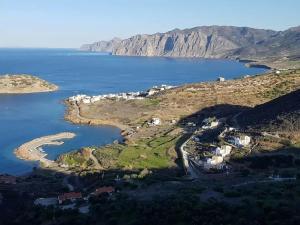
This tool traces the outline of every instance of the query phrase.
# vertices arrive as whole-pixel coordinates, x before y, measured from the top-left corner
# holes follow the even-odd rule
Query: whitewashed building
[[[158,118],[152,118],[150,122],[147,123],[151,126],[156,126],[161,124],[161,120]]]
[[[236,136],[231,138],[233,139],[230,139],[230,142],[235,145],[238,146],[242,147],[247,146],[249,145],[251,141],[251,137],[250,137],[246,135],[240,135],[242,136]]]
[[[205,119],[204,119],[202,123],[205,124],[201,127],[204,129],[209,129],[217,127],[219,125],[219,121],[215,118],[207,118]]]
[[[232,147],[228,145],[222,145],[221,147],[217,147],[215,150],[215,153],[216,155],[224,157],[230,154],[232,149]]]
[[[223,157],[221,156],[213,156],[212,158],[208,158],[206,162],[204,162],[203,166],[205,167],[203,168],[207,170],[215,168],[216,169],[222,169],[223,167]]]
[[[225,80],[225,78],[223,77],[218,77],[217,81],[222,82],[226,81]]]

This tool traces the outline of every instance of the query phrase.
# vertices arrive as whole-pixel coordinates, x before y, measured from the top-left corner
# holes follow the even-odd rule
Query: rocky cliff
[[[250,46],[262,41],[267,37],[274,36],[276,32],[268,30],[261,30],[249,28],[229,27],[209,26],[211,27],[198,27],[190,29],[182,30],[177,29],[166,33],[158,33],[151,35],[137,35],[125,40],[121,41],[121,43],[113,49],[113,54],[118,55],[156,56],[190,57],[219,58],[224,58],[232,54],[233,51],[245,46]]]
[[[259,29],[244,27],[222,26],[204,26],[181,30],[177,29],[164,33],[158,33],[150,35],[136,35],[130,38],[122,40],[117,39],[107,42],[97,42],[93,44],[83,46],[82,49],[94,51],[110,51],[115,55],[140,56],[159,56],[182,57],[224,58],[250,58],[254,59],[273,56],[288,57],[299,57],[300,53],[300,27],[291,28],[285,31],[278,31]]]

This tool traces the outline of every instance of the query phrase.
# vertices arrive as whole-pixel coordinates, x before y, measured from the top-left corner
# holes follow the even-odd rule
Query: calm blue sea
[[[49,158],[54,159],[59,154],[85,146],[98,145],[104,145],[121,138],[119,134],[119,129],[107,126],[101,126],[95,127],[70,124],[63,119],[65,109],[62,100],[68,97],[79,93],[90,94],[97,94],[144,90],[154,85],[166,84],[177,85],[194,82],[215,80],[219,75],[229,79],[248,74],[264,73],[264,69],[254,68],[246,68],[243,64],[233,61],[221,60],[188,59],[170,58],[128,57],[114,56],[97,53],[90,53],[67,49],[0,49],[0,74],[31,74],[59,85],[59,91],[50,93],[15,95],[0,95],[0,173],[22,174],[30,171],[37,164],[30,162],[25,162],[16,158],[13,153],[14,149],[25,142],[38,137],[66,131],[74,132],[78,135],[73,140],[67,140],[63,146],[46,148]]]

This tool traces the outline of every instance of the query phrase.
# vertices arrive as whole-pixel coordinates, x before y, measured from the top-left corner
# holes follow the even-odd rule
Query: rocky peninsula
[[[39,78],[31,75],[22,74],[16,75],[11,75],[7,74],[5,75],[1,75],[0,78],[0,94],[17,94],[30,93],[45,92],[49,92],[58,90],[58,86],[57,86]]]

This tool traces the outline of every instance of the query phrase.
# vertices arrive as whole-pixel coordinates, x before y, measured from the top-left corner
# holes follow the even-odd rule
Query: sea
[[[122,139],[119,128],[108,126],[93,126],[72,124],[64,120],[65,107],[63,101],[70,96],[81,94],[96,95],[100,94],[146,90],[155,85],[167,84],[172,85],[181,85],[194,82],[213,81],[221,76],[227,79],[232,79],[247,75],[261,74],[266,70],[262,68],[248,68],[236,61],[228,60],[188,58],[142,57],[115,56],[103,53],[84,52],[73,49],[8,49],[2,48],[0,52],[0,75],[11,74],[30,74],[53,83],[59,86],[59,91],[48,93],[20,94],[0,94],[0,172],[15,175],[21,175],[29,172],[39,164],[35,162],[28,162],[18,159],[14,154],[14,150],[24,143],[36,138],[61,132],[73,132],[77,135],[74,139],[66,140],[62,146],[49,146],[44,148],[48,158],[53,159],[57,158],[59,154],[79,149],[86,146],[103,146]]]

